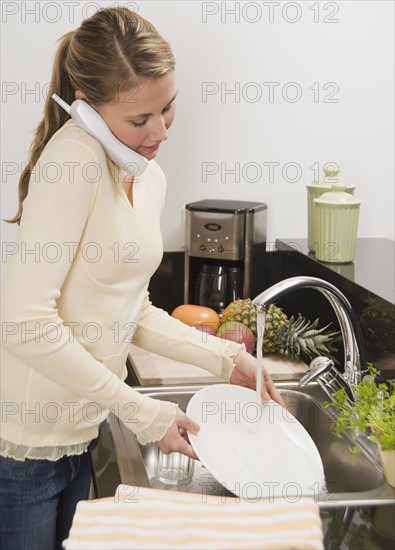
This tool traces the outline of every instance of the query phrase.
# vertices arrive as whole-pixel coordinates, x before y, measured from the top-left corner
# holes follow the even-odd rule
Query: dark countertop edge
[[[395,305],[390,301],[362,286],[358,283],[350,280],[326,266],[326,264],[308,256],[299,246],[298,239],[278,238],[275,241],[276,250],[280,252],[289,251],[298,255],[304,264],[310,267],[313,266],[315,270],[335,285],[340,286],[349,293],[353,294],[357,292],[367,300],[369,300],[377,298],[386,302],[391,305]]]

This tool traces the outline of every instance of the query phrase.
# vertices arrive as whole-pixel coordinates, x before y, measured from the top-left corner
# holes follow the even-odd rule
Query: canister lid
[[[343,182],[337,182],[332,185],[330,191],[324,193],[318,198],[314,199],[314,203],[322,204],[341,205],[347,205],[351,206],[354,205],[356,206],[361,204],[361,200],[357,199],[350,192],[346,192],[346,188]]]
[[[345,191],[349,193],[353,193],[356,187],[356,186],[347,179],[339,175],[339,169],[337,165],[333,164],[334,165],[327,165],[324,169],[324,176],[317,181],[306,186],[314,191],[330,191],[334,185],[340,184],[344,187]]]

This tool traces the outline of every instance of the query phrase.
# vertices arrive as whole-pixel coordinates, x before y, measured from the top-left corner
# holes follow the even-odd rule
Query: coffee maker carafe
[[[221,315],[224,308],[235,299],[253,297],[262,290],[265,259],[266,241],[267,207],[264,203],[241,201],[204,200],[186,204],[186,234],[184,302],[212,307]]]
[[[199,305],[205,305],[210,304],[210,307],[220,313],[229,303],[243,295],[242,282],[242,274],[241,267],[237,266],[227,266],[214,263],[205,263],[201,265],[201,271],[197,272],[194,302]]]

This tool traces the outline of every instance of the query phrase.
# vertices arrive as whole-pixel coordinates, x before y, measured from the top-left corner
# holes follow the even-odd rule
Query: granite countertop
[[[339,280],[346,280],[362,292],[367,292],[385,300],[391,304],[395,304],[395,244],[393,240],[382,238],[357,238],[355,257],[353,262],[340,264],[321,262],[315,259],[315,254],[308,249],[307,239],[280,238],[275,241],[277,250],[287,250],[300,253],[311,261],[324,272],[330,274]]]
[[[322,262],[315,259],[315,255],[308,250],[307,239],[297,239],[283,238],[276,240],[276,248],[275,253],[279,256],[278,264],[283,270],[283,278],[303,274],[313,276],[326,280],[336,286],[346,297],[349,301],[360,325],[365,342],[367,361],[373,363],[387,379],[395,377],[395,267],[394,262],[395,242],[389,239],[375,238],[357,238],[356,251],[354,262],[339,264]],[[305,301],[300,304],[304,308],[311,306],[310,300],[305,297]],[[326,322],[332,322],[336,320],[332,314],[332,318],[327,317]],[[310,309],[307,316],[313,314]]]
[[[388,504],[390,505],[372,506],[347,506],[331,508],[320,508],[320,516],[322,521],[324,538],[324,546],[325,550],[392,550],[395,546],[395,503]]]

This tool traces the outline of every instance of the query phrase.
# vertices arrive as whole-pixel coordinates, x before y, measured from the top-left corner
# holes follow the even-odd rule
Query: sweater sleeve
[[[23,212],[16,246],[17,252],[10,257],[4,278],[2,293],[2,344],[9,352],[56,384],[93,401],[107,409],[118,403],[119,419],[124,420],[128,413],[128,405],[132,404],[137,411],[133,425],[127,425],[136,433],[144,432],[156,419],[160,410],[159,401],[147,397],[132,389],[113,373],[100,361],[96,360],[80,342],[73,338],[70,329],[60,316],[57,307],[57,300],[61,296],[62,286],[73,266],[73,258],[78,250],[69,243],[79,243],[96,197],[101,180],[88,180],[86,168],[91,163],[100,163],[94,150],[76,140],[64,141],[60,144],[52,145],[44,151],[31,176],[28,194],[23,203]],[[158,438],[163,434],[153,433]]]
[[[175,360],[196,365],[227,381],[228,381],[234,366],[232,359],[240,350],[245,350],[245,345],[225,340],[203,332],[187,325],[172,317],[165,311],[152,305],[147,295],[142,307],[137,329],[134,335],[133,344],[144,349]]]

